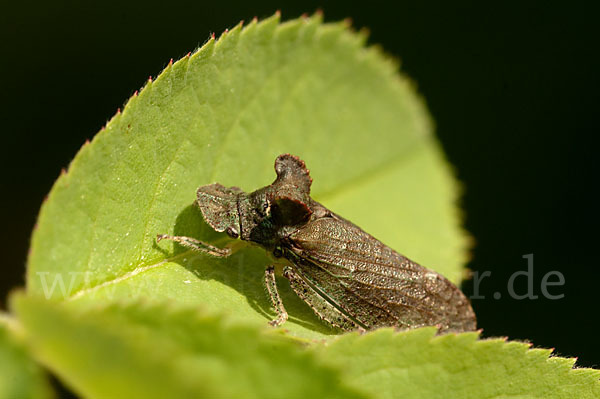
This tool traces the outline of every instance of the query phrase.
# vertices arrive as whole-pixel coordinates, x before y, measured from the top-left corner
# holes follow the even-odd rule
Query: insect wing
[[[353,224],[334,214],[330,216],[314,219],[289,236],[290,251],[296,259],[291,259],[303,276],[328,296],[335,305],[367,328],[394,326],[401,328],[412,328],[429,325],[438,325],[441,331],[467,331],[476,329],[475,316],[468,301],[461,291],[444,277],[417,264],[388,247]]]

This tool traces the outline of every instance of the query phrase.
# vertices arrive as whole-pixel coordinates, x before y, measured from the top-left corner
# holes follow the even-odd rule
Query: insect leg
[[[161,235],[157,235],[157,243],[164,239],[175,241],[184,246],[191,249],[196,251],[206,253],[218,257],[225,257],[229,256],[232,252],[230,248],[219,248],[195,239],[193,238],[182,236],[174,236],[163,234],[159,234]]]
[[[269,322],[270,325],[275,326],[279,326],[285,322],[288,318],[288,314],[283,305],[283,303],[279,295],[276,284],[275,274],[275,270],[273,266],[269,266],[265,271],[265,281],[266,287],[274,307],[278,315],[277,318]]]
[[[288,279],[292,288],[299,297],[307,304],[311,307],[318,317],[335,327],[347,331],[354,331],[358,330],[364,333],[364,329],[341,312],[326,300],[299,275],[289,266],[286,266],[283,271],[283,275]]]

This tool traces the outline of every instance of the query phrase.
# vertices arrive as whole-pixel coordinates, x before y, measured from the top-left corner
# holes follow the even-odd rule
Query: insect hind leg
[[[283,271],[284,277],[288,279],[291,287],[298,296],[307,304],[308,304],[318,317],[335,327],[345,331],[359,331],[363,332],[366,331],[347,316],[341,312],[324,298],[313,288],[290,266],[286,266]]]

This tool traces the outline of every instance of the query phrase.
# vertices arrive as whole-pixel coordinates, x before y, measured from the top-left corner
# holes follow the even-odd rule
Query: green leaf
[[[0,398],[53,398],[54,394],[46,377],[43,371],[31,358],[13,320],[6,315],[0,314]]]
[[[37,357],[80,395],[91,398],[184,398],[188,397],[257,398],[354,398],[365,397],[356,390],[346,387],[340,379],[340,373],[319,361],[316,356],[305,350],[297,343],[276,333],[225,321],[221,318],[209,316],[190,308],[135,304],[88,308],[70,303],[59,304],[30,297],[19,296],[13,299],[14,309],[25,326]]]
[[[591,369],[572,369],[576,360],[550,356],[552,349],[531,349],[529,344],[517,342],[507,342],[503,339],[477,340],[478,333],[449,334],[435,337],[435,328],[426,328],[397,333],[390,329],[383,329],[361,336],[357,334],[348,334],[329,341],[322,354],[328,359],[346,371],[346,380],[368,392],[377,393],[379,398],[462,398],[532,398],[548,399],[555,398],[580,399],[600,397],[600,371]]]
[[[365,35],[350,31],[344,24],[323,24],[319,16],[282,23],[276,17],[244,27],[237,26],[217,40],[211,39],[192,55],[171,64],[126,105],[91,142],[80,150],[67,171],[59,177],[41,211],[28,262],[27,289],[30,297],[16,297],[15,306],[36,357],[78,392],[89,397],[245,396],[256,397],[355,397],[365,390],[377,397],[590,397],[598,395],[598,371],[572,369],[572,359],[548,358],[549,352],[499,340],[476,341],[476,333],[435,337],[433,328],[397,334],[385,329],[362,336],[353,334],[312,343],[313,353],[299,348],[300,342],[265,326],[274,315],[261,280],[270,259],[261,248],[247,248],[224,260],[193,253],[167,242],[155,243],[158,233],[184,234],[223,246],[229,239],[210,230],[193,204],[196,187],[216,181],[250,191],[268,184],[274,179],[273,162],[277,155],[288,152],[301,156],[312,169],[313,197],[402,253],[458,282],[462,276],[468,239],[459,226],[455,182],[435,140],[427,111],[408,80],[398,74],[396,65],[376,49],[364,47]],[[285,326],[295,338],[325,338],[335,333],[292,293],[285,281],[279,281],[283,300],[291,317]],[[66,302],[57,304],[34,298],[41,295]],[[206,315],[224,313],[224,318]]]
[[[255,190],[274,181],[273,161],[278,154],[289,152],[303,157],[312,172],[314,197],[405,255],[459,282],[468,239],[460,229],[455,200],[457,187],[433,136],[429,115],[410,82],[396,72],[397,66],[377,49],[364,47],[365,34],[351,32],[344,23],[323,24],[319,15],[279,24],[277,15],[260,23],[253,22],[243,29],[240,24],[217,40],[211,39],[195,53],[167,66],[157,79],[146,84],[90,143],[81,149],[65,173],[59,177],[40,212],[28,262],[27,289],[28,293],[98,302],[127,298],[150,297],[157,301],[171,299],[229,313],[247,321],[263,324],[275,317],[261,283],[269,259],[262,249],[248,249],[224,261],[186,252],[169,242],[156,244],[155,238],[158,233],[174,233],[211,241],[224,238],[210,231],[193,205],[196,187],[214,182]],[[286,281],[281,281],[282,295],[292,319],[284,326],[297,336],[320,337],[335,332],[314,317],[312,311],[292,294]]]

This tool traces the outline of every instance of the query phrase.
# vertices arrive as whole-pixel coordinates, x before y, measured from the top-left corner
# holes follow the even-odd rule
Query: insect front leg
[[[231,248],[219,248],[195,239],[190,237],[180,236],[174,236],[163,234],[159,234],[161,235],[157,235],[157,243],[164,239],[171,240],[177,242],[181,245],[196,251],[204,253],[218,257],[228,257],[232,252]]]
[[[275,269],[273,266],[269,266],[265,271],[265,284],[270,297],[274,307],[278,315],[277,318],[269,322],[270,325],[275,326],[279,326],[285,322],[288,318],[288,314],[284,307],[281,299],[277,289],[275,275]]]
[[[313,288],[290,266],[286,266],[283,271],[283,275],[289,280],[291,287],[298,296],[307,304],[311,307],[318,317],[335,327],[347,331],[354,331],[358,330],[362,332],[366,330],[357,324],[347,316],[341,312],[324,298]]]

